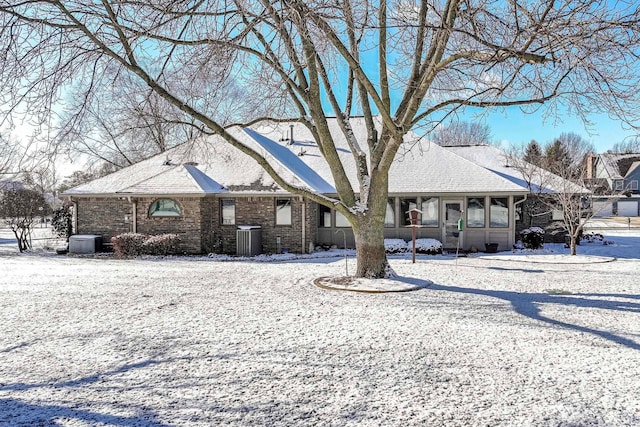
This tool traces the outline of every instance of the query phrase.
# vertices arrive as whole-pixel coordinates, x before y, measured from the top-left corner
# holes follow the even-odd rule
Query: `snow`
[[[344,275],[344,251],[320,252],[305,256],[291,254],[257,258],[179,257],[119,260],[109,256],[59,256],[43,251],[19,255],[9,234],[0,233],[0,310],[3,320],[0,338],[0,426],[60,425],[65,426],[358,425],[413,426],[432,425],[455,426],[631,426],[640,424],[638,381],[640,374],[640,231],[616,229],[604,231],[604,240],[581,245],[575,258],[561,245],[548,245],[537,251],[520,250],[456,258],[449,255],[419,256],[413,265],[408,254],[389,256],[399,284],[419,289],[410,292],[374,294],[323,290],[312,283],[319,277]],[[349,252],[348,268],[356,266]]]
[[[287,147],[277,143],[249,128],[245,128],[244,131],[272,156],[280,162],[284,166],[294,173],[297,177],[306,183],[314,191],[321,193],[336,193],[335,188],[326,182],[320,175],[301,160],[300,156],[293,154]]]

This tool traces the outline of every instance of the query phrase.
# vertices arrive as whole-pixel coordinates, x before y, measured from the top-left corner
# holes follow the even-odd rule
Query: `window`
[[[332,226],[331,215],[331,209],[325,206],[321,205],[319,205],[319,219],[318,226],[322,228],[328,228]]]
[[[226,225],[231,225],[235,224],[235,199],[221,199],[220,204],[220,212],[221,224]]]
[[[616,180],[614,183],[614,189],[617,190],[623,190],[624,188],[624,182],[621,180]]]
[[[490,227],[508,227],[509,221],[509,215],[508,198],[493,198],[493,196],[490,200]]]
[[[177,217],[181,216],[181,212],[180,208],[178,204],[175,200],[169,199],[159,199],[152,203],[149,209],[149,217]]]
[[[429,227],[437,227],[439,224],[439,198],[435,197],[429,198],[423,198],[421,207],[422,213],[422,225]]]
[[[413,209],[417,209],[417,198],[401,198],[400,201],[400,209],[403,220],[400,222],[404,225],[411,225],[411,222],[409,218],[409,214],[407,212]]]
[[[335,213],[335,219],[336,227],[350,227],[351,225],[343,214],[337,211]]]
[[[470,229],[476,227],[476,228],[485,226],[485,221],[484,198],[467,198],[467,225]]]
[[[633,190],[638,190],[638,180],[631,180],[628,185],[628,189]]]
[[[384,227],[391,228],[395,227],[396,223],[395,206],[395,198],[389,198],[387,203],[386,210],[385,214]]]
[[[287,198],[277,198],[276,201],[276,225],[292,225],[292,218],[291,199]]]

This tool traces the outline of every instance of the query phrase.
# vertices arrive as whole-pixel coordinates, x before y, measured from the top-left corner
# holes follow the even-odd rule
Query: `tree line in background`
[[[0,0],[0,100],[0,128],[5,116],[28,110],[42,130],[56,128],[46,147],[58,156],[82,151],[118,168],[149,154],[166,148],[187,135],[213,134],[257,161],[283,190],[339,211],[352,226],[357,246],[357,277],[380,278],[392,274],[384,249],[383,235],[390,169],[411,131],[426,134],[469,109],[484,111],[515,106],[529,112],[567,107],[584,117],[604,111],[630,124],[640,117],[639,81],[640,13],[637,2],[585,0],[566,2],[503,0],[466,1],[462,0],[399,2],[361,0],[269,1],[144,2],[128,0],[85,2],[77,0]],[[228,131],[228,124],[247,126],[266,120],[295,120],[308,128],[330,168],[337,194],[334,198],[296,185],[280,175],[266,157]],[[327,117],[337,117],[341,134],[349,142],[355,168],[347,172],[339,157]],[[362,116],[366,124],[367,140],[355,140],[348,118]]]
[[[55,174],[55,170],[35,163],[33,167],[25,167],[26,154],[18,151],[8,140],[0,139],[0,171],[15,178],[14,185],[0,186],[0,218],[15,234],[20,252],[31,248],[31,231],[37,220],[45,216],[51,216],[52,229],[57,236],[68,238],[71,233],[71,213],[68,206],[56,197],[59,193],[115,171],[142,159],[142,151],[147,156],[163,152],[180,141],[176,136],[162,135],[163,127],[155,116],[157,126],[147,130],[155,129],[158,137],[153,144],[148,144],[144,150],[132,149],[137,144],[118,144],[112,139],[114,151],[107,155],[108,150],[101,152],[108,144],[91,145],[85,140],[79,147],[78,153],[86,154],[96,162],[97,167],[87,171],[75,171],[59,183]],[[518,168],[525,179],[533,180],[533,175],[542,170],[549,171],[558,176],[583,187],[588,186],[586,158],[594,151],[595,146],[578,134],[567,132],[544,144],[532,139],[527,145],[506,147],[508,161]],[[581,198],[568,190],[554,195],[539,195],[528,202],[530,215],[540,214],[550,209],[562,209],[565,213],[565,227],[572,239],[571,244],[573,253],[582,229],[580,221],[588,211]],[[442,146],[482,145],[498,145],[491,137],[490,127],[485,124],[461,121],[439,126],[430,136],[431,141]],[[640,152],[640,138],[615,144],[609,152],[630,153]],[[132,127],[124,127],[121,136],[130,131]],[[158,143],[163,140],[173,140],[172,144]],[[530,185],[533,195],[536,189]],[[194,137],[193,133],[184,137]]]

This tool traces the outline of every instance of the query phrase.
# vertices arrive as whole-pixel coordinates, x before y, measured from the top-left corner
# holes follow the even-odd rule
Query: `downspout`
[[[513,207],[514,205],[513,214],[514,221],[513,219],[514,228],[513,232],[514,242],[515,244],[515,235],[517,231],[516,227],[515,214],[516,206],[520,204],[525,202],[527,199],[527,198],[528,195],[526,193],[523,197],[523,199],[516,202],[514,202]],[[524,217],[524,213],[523,211],[523,215]]]
[[[70,197],[69,199],[72,203],[73,204],[72,223],[72,234],[77,234],[78,232],[78,205],[77,201],[72,198],[74,197]]]
[[[301,253],[307,253],[306,244],[306,201],[303,197],[302,200],[302,234],[302,249]]]
[[[137,200],[131,197],[128,197],[130,204],[131,202],[132,210],[132,233],[137,233]]]

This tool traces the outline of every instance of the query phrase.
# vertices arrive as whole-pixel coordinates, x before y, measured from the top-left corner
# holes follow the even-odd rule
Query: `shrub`
[[[442,254],[442,243],[436,239],[426,238],[416,239],[416,252],[421,253],[432,255],[438,254]]]
[[[581,240],[591,243],[594,242],[601,242],[604,240],[604,236],[602,234],[598,233],[583,233],[580,237]]]
[[[149,255],[163,255],[176,254],[178,250],[178,244],[180,240],[179,236],[175,234],[147,235],[138,233],[124,233],[113,237],[112,236],[111,241],[115,255],[119,257],[132,257],[144,254]]]
[[[180,239],[177,234],[164,234],[160,235],[149,236],[142,244],[141,247],[142,253],[152,255],[165,255],[176,254],[178,245]]]
[[[70,236],[72,235],[72,213],[70,204],[66,204],[62,207],[54,210],[51,223],[53,231],[57,237],[65,238],[68,242]]]
[[[408,247],[407,243],[401,239],[384,239],[385,252],[390,253],[402,253],[407,251]]]
[[[143,253],[142,248],[143,244],[148,237],[147,235],[138,233],[125,233],[112,237],[111,241],[115,255],[121,257],[137,256]]]
[[[538,227],[531,227],[521,231],[522,241],[524,248],[531,249],[539,249],[543,247],[544,237],[545,232],[542,228]]]

